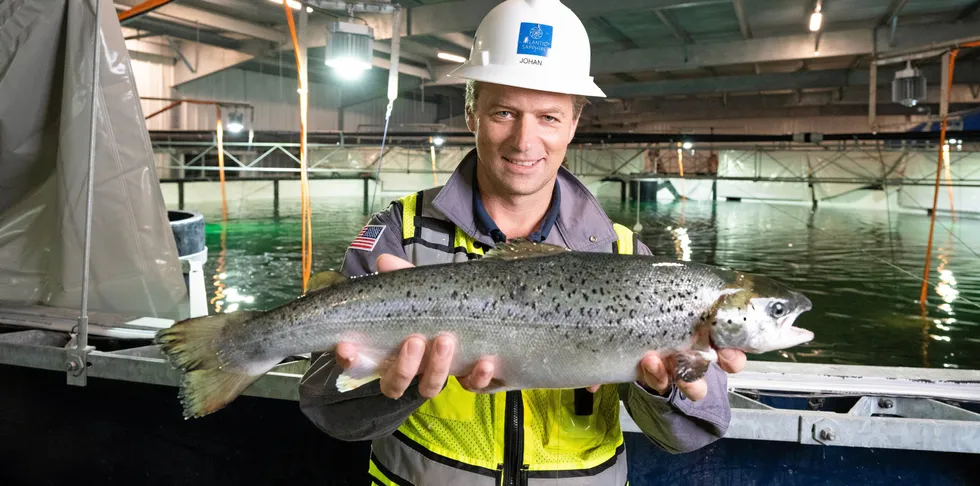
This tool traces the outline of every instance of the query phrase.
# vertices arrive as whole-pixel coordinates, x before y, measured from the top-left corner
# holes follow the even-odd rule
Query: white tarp
[[[0,299],[80,309],[85,226],[95,17],[93,0],[0,0]],[[96,91],[97,129],[89,307],[93,310],[169,318],[184,317],[187,293],[158,180],[126,46],[111,0],[104,0],[101,9],[101,32],[100,81]]]

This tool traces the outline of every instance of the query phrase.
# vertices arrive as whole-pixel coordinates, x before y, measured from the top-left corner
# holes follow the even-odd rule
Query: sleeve
[[[299,390],[301,411],[322,431],[338,440],[351,441],[370,440],[392,434],[427,399],[418,394],[417,378],[399,399],[391,399],[382,394],[378,380],[342,394],[336,390],[336,380],[343,370],[335,362],[333,353],[324,353],[314,363],[301,380]]]
[[[728,398],[727,373],[713,362],[704,377],[708,390],[707,396],[700,401],[691,401],[678,389],[671,386],[665,396],[638,383],[625,384],[620,386],[620,396],[627,411],[645,436],[665,450],[671,453],[689,452],[705,446],[723,437],[727,431],[731,418],[731,412]],[[651,254],[650,248],[638,241],[635,247],[637,254]]]
[[[352,391],[341,393],[336,388],[336,380],[343,370],[336,362],[332,351],[321,355],[313,354],[313,363],[301,380],[299,386],[299,404],[302,412],[321,430],[336,439],[350,441],[369,440],[393,433],[426,399],[418,393],[416,378],[401,398],[395,400],[381,394],[379,382],[375,381]],[[371,250],[347,248],[341,272],[350,277],[376,273],[376,258],[386,252],[402,258],[407,258],[402,245],[401,204],[396,202],[385,211],[375,215],[368,224],[385,226],[375,245]]]
[[[712,362],[704,378],[708,388],[707,396],[699,401],[691,401],[678,389],[672,386],[664,396],[637,383],[625,384],[620,387],[620,396],[627,411],[645,436],[670,453],[690,452],[705,446],[723,437],[727,431],[731,418],[727,387],[727,374],[716,364]]]
[[[369,222],[367,226],[382,226],[383,228],[374,247],[369,250],[350,247],[347,248],[341,270],[343,274],[349,277],[360,276],[377,272],[376,263],[378,256],[385,253],[407,259],[402,242],[402,206],[400,202],[393,202],[387,209],[374,215]]]

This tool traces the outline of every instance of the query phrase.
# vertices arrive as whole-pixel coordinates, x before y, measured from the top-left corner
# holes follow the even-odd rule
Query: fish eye
[[[772,302],[768,307],[768,314],[772,317],[777,318],[781,317],[785,314],[786,310],[784,304],[780,302]]]

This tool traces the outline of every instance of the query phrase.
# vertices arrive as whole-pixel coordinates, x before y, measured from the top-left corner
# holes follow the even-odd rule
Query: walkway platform
[[[733,421],[726,437],[734,439],[791,442],[802,444],[968,453],[980,454],[980,370],[960,370],[856,366],[750,361],[743,372],[730,376],[730,402],[733,408]],[[90,327],[95,349],[88,354],[87,377],[178,387],[180,375],[170,367],[150,340],[157,329],[168,327],[173,321],[93,312]],[[68,369],[69,358],[66,347],[74,320],[74,311],[40,306],[16,306],[8,303],[0,307],[0,323],[7,327],[0,337],[0,364],[71,373]],[[284,400],[298,400],[297,384],[309,363],[300,357],[280,364],[246,391],[244,395]],[[620,417],[625,431],[639,432],[625,411]],[[793,409],[780,408],[780,399],[797,399]],[[834,409],[821,408],[820,403],[835,402]]]

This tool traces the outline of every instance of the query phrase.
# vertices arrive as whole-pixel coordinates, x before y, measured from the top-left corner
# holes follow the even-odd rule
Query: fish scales
[[[465,263],[426,266],[354,278],[334,272],[321,272],[310,279],[311,293],[269,311],[246,311],[187,319],[157,333],[155,341],[174,367],[182,371],[180,395],[185,417],[201,417],[224,407],[289,355],[333,350],[341,340],[355,344],[359,357],[358,364],[337,376],[336,389],[344,393],[375,380],[409,334],[420,334],[430,339],[445,332],[456,337],[457,350],[450,372],[455,375],[467,374],[477,359],[487,358],[495,361],[492,391],[535,388],[569,388],[636,380],[638,363],[648,351],[658,351],[668,365],[672,380],[698,380],[717,356],[711,348],[733,348],[757,354],[810,342],[814,333],[792,326],[796,318],[813,306],[806,297],[770,279],[702,264],[659,259],[651,256],[581,253],[546,244],[519,242],[499,245],[482,259]]]
[[[218,345],[223,365],[246,370],[248,363],[268,361],[314,349],[329,350],[342,340],[355,343],[362,354],[377,362],[395,354],[406,336],[417,333],[432,338],[444,332],[457,338],[457,352],[451,373],[462,374],[484,355],[496,358],[495,376],[509,388],[550,387],[593,384],[614,379],[629,381],[635,378],[635,366],[647,350],[672,351],[690,348],[696,325],[708,319],[708,313],[724,285],[733,279],[713,267],[651,259],[626,259],[613,255],[568,252],[560,255],[511,261],[490,259],[459,264],[426,267],[354,279],[317,292],[269,312],[247,327],[230,327],[222,333]],[[596,356],[594,360],[580,359],[581,354]]]

